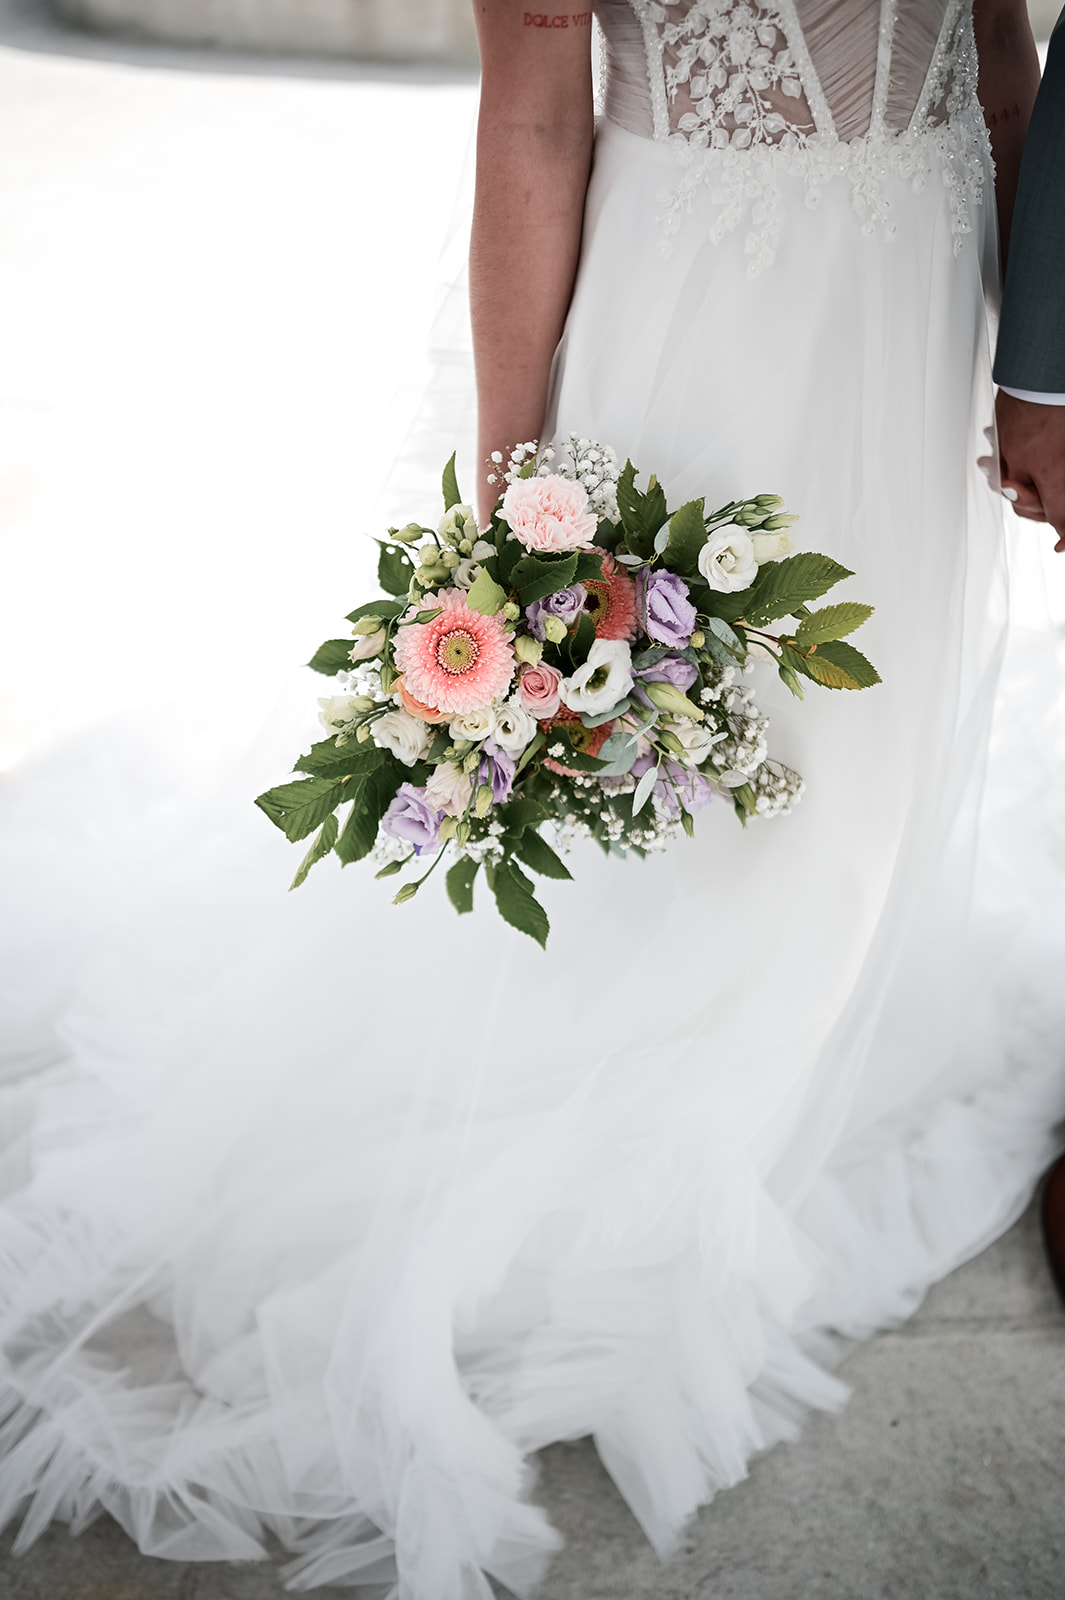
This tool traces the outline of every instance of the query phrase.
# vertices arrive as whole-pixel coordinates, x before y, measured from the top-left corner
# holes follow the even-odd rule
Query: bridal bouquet
[[[777,496],[764,494],[708,512],[700,499],[670,511],[655,477],[640,491],[631,461],[620,473],[612,450],[575,436],[559,454],[529,443],[494,459],[502,493],[484,532],[458,493],[453,456],[443,474],[445,514],[436,531],[413,523],[381,540],[378,578],[385,595],[350,612],[351,635],[322,644],[310,667],[335,679],[334,692],[319,701],[326,736],[295,764],[299,777],[259,796],[257,803],[292,842],[315,835],[291,886],[301,885],[312,865],[332,852],[346,865],[372,855],[382,877],[414,868],[394,902],[410,900],[445,856],[447,890],[457,912],[469,912],[480,868],[504,920],[544,945],[550,927],[529,874],[569,879],[561,854],[576,836],[591,836],[609,853],[643,855],[693,831],[693,816],[717,797],[729,803],[741,821],[785,813],[803,792],[800,776],[772,759],[746,671],[752,660],[769,660],[799,699],[803,680],[834,689],[859,689],[880,682],[874,667],[845,639],[871,615],[871,606],[852,602],[809,608],[850,572],[824,554],[790,553],[789,516]]]

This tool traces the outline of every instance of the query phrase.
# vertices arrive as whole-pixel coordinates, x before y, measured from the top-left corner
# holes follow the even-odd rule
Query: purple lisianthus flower
[[[653,793],[671,817],[677,817],[681,807],[691,815],[702,809],[714,796],[713,787],[703,775],[667,759],[659,769]],[[656,759],[649,754],[637,758],[631,770],[634,778],[638,781]]]
[[[487,783],[491,786],[494,803],[498,804],[510,799],[516,768],[516,760],[512,758],[491,739],[487,739],[482,746],[482,755],[477,774],[477,787]]]
[[[646,566],[637,574],[637,605],[639,621],[654,642],[673,648],[682,648],[688,645],[696,624],[696,610],[689,598],[688,585],[676,574],[663,570],[652,572]]]
[[[425,802],[425,788],[417,788],[408,783],[402,783],[383,818],[381,826],[386,833],[413,845],[417,856],[436,850],[440,845],[439,831],[443,812],[436,811]]]
[[[588,593],[583,584],[576,583],[529,605],[526,609],[526,618],[531,634],[542,642],[545,638],[543,622],[548,615],[558,617],[568,629],[575,624],[583,612]]]

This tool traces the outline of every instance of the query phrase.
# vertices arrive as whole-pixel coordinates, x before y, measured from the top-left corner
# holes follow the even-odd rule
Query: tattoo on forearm
[[[1015,103],[1012,108],[1008,107],[995,111],[985,111],[985,121],[989,127],[995,127],[1000,124],[1005,124],[1014,118],[1019,118],[1022,114],[1019,104]]]
[[[581,28],[590,27],[592,19],[592,11],[554,14],[526,12],[524,14],[524,26],[547,29],[566,29],[570,27]]]

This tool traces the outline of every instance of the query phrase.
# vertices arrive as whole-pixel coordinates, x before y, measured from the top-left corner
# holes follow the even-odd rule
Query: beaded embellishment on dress
[[[663,210],[663,249],[666,254],[697,189],[709,184],[717,209],[710,236],[717,241],[744,224],[752,276],[773,262],[780,231],[781,180],[793,177],[805,183],[807,204],[815,208],[827,183],[839,177],[850,181],[855,212],[866,235],[895,236],[886,179],[901,178],[920,191],[938,170],[949,191],[955,254],[972,228],[972,208],[980,203],[991,151],[976,90],[977,63],[969,0],[879,0],[878,17],[868,18],[869,0],[842,0],[837,57],[846,50],[847,27],[865,23],[866,48],[853,62],[853,76],[869,78],[870,102],[863,132],[841,139],[803,28],[807,15],[817,10],[821,56],[834,48],[832,0],[630,0],[645,48],[651,137],[674,147],[681,172]],[[619,10],[618,0],[598,7],[608,41]],[[896,58],[904,54],[912,81],[908,89]],[[928,40],[927,60],[909,35]],[[832,81],[847,81],[835,58]]]

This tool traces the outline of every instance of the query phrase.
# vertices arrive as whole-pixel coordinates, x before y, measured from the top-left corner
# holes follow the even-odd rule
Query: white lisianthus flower
[[[710,587],[720,592],[733,592],[745,589],[751,585],[757,575],[758,565],[751,536],[745,531],[736,527],[727,527],[712,534],[700,552],[698,559],[698,569]]]
[[[348,694],[319,698],[319,721],[328,734],[333,735],[343,732],[351,726],[360,710],[365,709],[365,702],[359,702],[358,698]]]
[[[472,507],[461,503],[453,506],[444,516],[439,525],[438,531],[440,538],[449,543],[457,544],[462,538],[477,539],[479,530],[476,515]]]
[[[434,733],[428,724],[402,710],[397,710],[388,713],[371,724],[373,738],[377,745],[388,750],[405,765],[412,766],[427,753]]]
[[[698,723],[686,719],[670,720],[664,724],[684,748],[684,754],[676,757],[683,765],[694,768],[699,766],[706,758],[715,744],[720,741],[720,735],[716,735],[711,727],[704,723]]]
[[[479,574],[481,561],[497,553],[494,544],[479,538],[474,544],[471,554],[461,560],[451,575],[451,582],[457,587],[468,590],[472,586]]]
[[[520,755],[531,742],[537,731],[537,721],[518,703],[512,700],[496,709],[496,725],[493,737],[494,741],[504,752],[513,757]]]
[[[591,646],[587,660],[571,677],[562,680],[559,686],[561,701],[572,711],[597,715],[610,710],[629,693],[633,686],[630,646],[626,641],[597,638]]]
[[[782,531],[775,532],[755,531],[751,537],[755,560],[760,565],[769,561],[778,559],[791,553],[793,545],[787,533]]]
[[[477,743],[494,736],[496,728],[496,710],[492,705],[457,715],[449,724],[449,734],[454,741],[465,740]]]
[[[425,786],[425,801],[431,808],[458,817],[464,813],[471,793],[472,779],[459,765],[445,761],[437,765]]]
[[[349,658],[353,663],[372,658],[380,653],[386,641],[386,629],[382,627],[368,635],[363,635],[356,638],[349,654]]]

